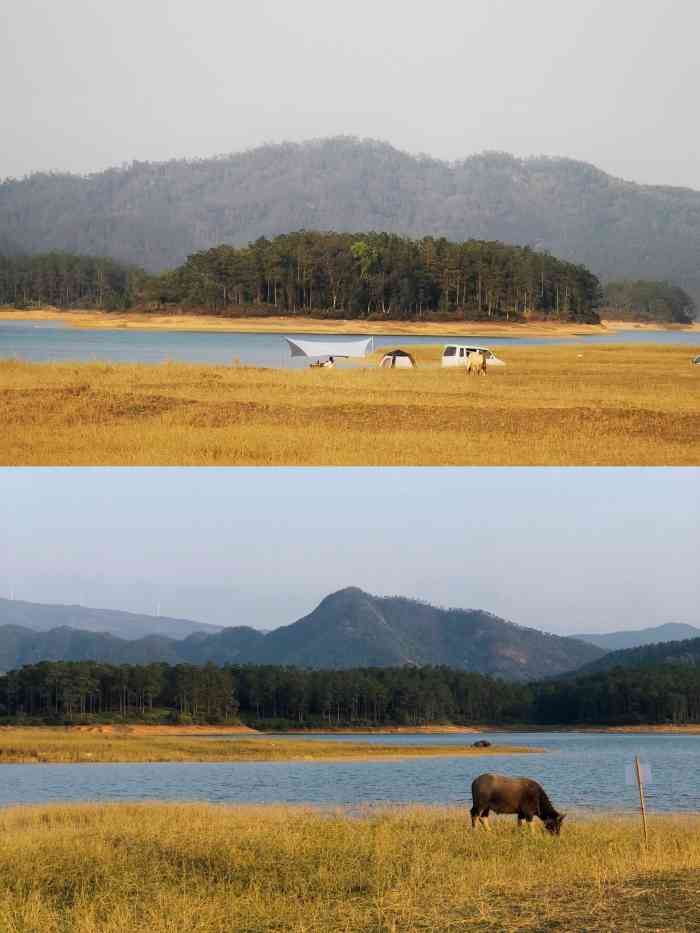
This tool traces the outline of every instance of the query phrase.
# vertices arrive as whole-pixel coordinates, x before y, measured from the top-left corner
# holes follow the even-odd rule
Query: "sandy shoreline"
[[[608,734],[640,734],[647,733],[700,735],[700,725],[635,725],[631,726],[577,725],[542,726],[534,725],[514,726],[490,725],[468,726],[447,725],[407,727],[403,726],[367,727],[292,728],[278,732],[264,732],[245,725],[154,725],[136,724],[130,725],[107,724],[103,725],[83,725],[56,727],[62,731],[121,736],[177,736],[184,737],[190,735],[239,735],[262,736],[278,734],[300,736],[307,734],[324,735],[475,735],[486,733],[560,733],[564,732]],[[11,725],[0,729],[13,729]]]
[[[60,311],[51,307],[24,311],[0,309],[0,321],[59,321],[71,327],[97,329],[126,329],[145,331],[250,333],[276,332],[358,334],[397,336],[484,335],[507,337],[530,336],[541,337],[584,336],[613,334],[621,330],[636,330],[648,332],[661,332],[676,330],[700,333],[700,322],[684,327],[607,320],[595,325],[549,322],[534,322],[521,324],[481,321],[421,322],[344,320],[327,320],[298,316],[223,318],[213,315],[138,313],[109,313],[97,311]]]
[[[700,735],[700,724],[695,725],[636,725],[632,726],[574,725],[545,726],[537,725],[529,725],[507,726],[503,725],[459,726],[397,727],[355,729],[332,728],[320,729],[291,729],[277,734],[292,734],[296,735],[311,734],[326,735],[349,734],[368,734],[387,735],[400,734],[429,735],[456,734],[477,735],[487,733],[508,733],[512,734],[539,733],[636,734],[652,733]]]
[[[473,734],[478,734],[486,730],[474,727],[446,725],[444,726],[392,727],[340,728],[296,728],[284,730],[284,734],[292,734],[296,735],[313,734],[333,735],[340,734],[374,734],[383,735],[406,734],[412,735]]]

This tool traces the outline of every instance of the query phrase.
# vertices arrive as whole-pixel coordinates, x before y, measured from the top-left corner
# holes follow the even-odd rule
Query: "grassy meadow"
[[[508,366],[481,378],[439,368],[440,347],[417,347],[418,371],[396,371],[354,367],[290,370],[180,364],[31,363],[0,360],[0,465],[695,465],[700,462],[700,367],[690,365],[698,350],[684,346],[613,346],[505,347],[498,351]]]
[[[543,749],[505,745],[482,749],[446,746],[396,746],[355,742],[351,743],[303,739],[240,738],[228,739],[171,735],[132,734],[116,731],[105,733],[65,728],[5,728],[0,728],[0,764],[30,763],[183,762],[307,761],[326,760],[368,760],[393,758],[455,756],[476,757],[537,752]]]
[[[516,829],[514,818],[499,818],[492,833],[469,830],[467,808],[401,808],[371,811],[352,817],[343,812],[279,807],[237,807],[161,803],[155,804],[62,805],[13,808],[0,811],[0,929],[5,933],[256,933],[287,931],[298,933],[412,933],[416,931],[610,931],[634,933],[641,930],[679,932],[700,929],[700,818],[693,816],[651,817],[649,849],[641,850],[638,821],[630,817],[569,818],[560,838]]]

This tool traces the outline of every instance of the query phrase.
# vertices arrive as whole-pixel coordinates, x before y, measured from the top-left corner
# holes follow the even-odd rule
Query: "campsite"
[[[700,370],[692,365],[693,349],[683,344],[579,344],[497,347],[505,366],[489,367],[486,378],[466,379],[464,368],[441,366],[444,343],[413,345],[406,338],[390,346],[411,354],[416,368],[381,367],[384,347],[364,358],[341,360],[335,368],[309,367],[310,358],[302,358],[303,369],[179,363],[142,364],[95,362],[32,363],[13,359],[0,360],[0,462],[4,465],[495,465],[693,465],[700,454]]]

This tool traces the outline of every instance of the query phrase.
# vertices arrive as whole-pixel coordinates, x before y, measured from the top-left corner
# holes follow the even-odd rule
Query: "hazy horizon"
[[[386,140],[403,151],[453,161],[484,151],[503,151],[522,157],[541,154],[590,162],[612,175],[644,184],[676,185],[700,189],[700,132],[692,116],[700,69],[694,49],[700,10],[682,0],[658,0],[653,4],[581,0],[574,9],[555,0],[492,0],[487,4],[437,0],[430,9],[362,0],[349,7],[308,0],[290,6],[281,0],[263,0],[251,7],[223,7],[211,0],[193,6],[181,0],[125,1],[116,7],[75,0],[69,5],[46,4],[43,0],[7,0],[0,15],[0,79],[13,92],[5,98],[0,178],[21,177],[36,171],[89,173],[135,161],[161,161],[243,151],[270,142],[299,141],[343,135]]]
[[[644,628],[670,622],[698,623],[700,528],[700,471],[693,469],[291,469],[12,469],[0,470],[0,595],[28,601],[76,603],[91,607],[159,614],[215,624],[271,628],[291,623],[309,612],[328,593],[353,584],[378,595],[401,595],[447,606],[485,609],[517,623],[560,634],[591,633]]]

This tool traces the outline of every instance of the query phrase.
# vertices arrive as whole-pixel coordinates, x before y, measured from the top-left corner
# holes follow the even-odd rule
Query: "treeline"
[[[596,311],[601,295],[599,280],[587,269],[523,247],[471,240],[459,243],[428,237],[418,240],[387,233],[349,234],[302,231],[269,239],[263,237],[243,248],[223,245],[191,255],[180,267],[148,281],[143,295],[157,307],[171,305],[224,313],[239,313],[252,307],[273,313],[290,312],[350,318],[362,317],[395,319],[431,317],[480,319],[519,319],[533,316],[563,320],[598,321]]]
[[[633,668],[615,668],[610,671],[549,683],[539,683],[533,689],[532,721],[544,723],[653,724],[673,723],[677,724],[700,723],[700,666],[686,663],[670,663],[655,667]]]
[[[365,668],[342,671],[314,671],[275,666],[214,666],[152,664],[143,666],[102,664],[93,662],[42,662],[0,676],[0,716],[9,721],[36,720],[51,721],[167,719],[174,722],[236,722],[339,726],[423,725],[432,723],[569,724],[700,723],[700,665],[669,664],[652,668],[622,669],[582,677],[529,684],[508,683],[492,677],[440,667]]]
[[[238,710],[235,686],[231,670],[211,664],[202,666],[155,664],[143,665],[112,665],[95,662],[54,662],[46,661],[6,673],[0,679],[0,716],[71,720],[90,717],[124,719],[144,717],[156,708],[169,710],[175,718],[189,718],[216,721],[237,720]]]
[[[93,308],[105,310],[117,310],[130,308],[136,300],[138,292],[144,283],[145,275],[141,270],[120,264],[108,258],[76,255],[60,252],[53,252],[32,256],[0,256],[0,305],[9,305],[19,309],[25,309],[32,306],[53,306],[61,308]]]
[[[697,308],[692,298],[684,289],[663,281],[625,281],[608,283],[605,287],[603,297],[606,312],[621,320],[660,322],[690,324],[695,320]]]

